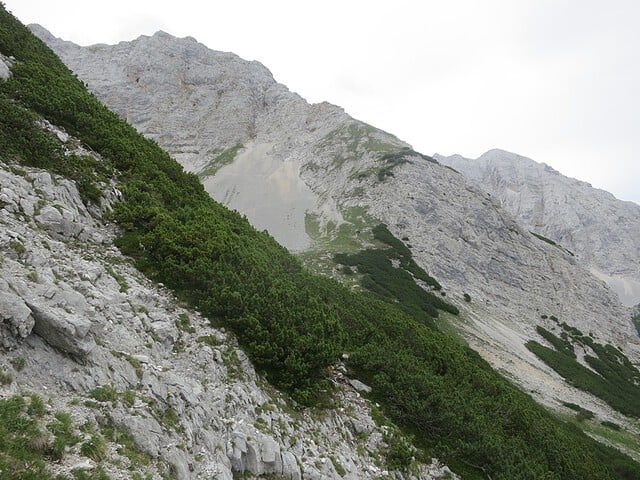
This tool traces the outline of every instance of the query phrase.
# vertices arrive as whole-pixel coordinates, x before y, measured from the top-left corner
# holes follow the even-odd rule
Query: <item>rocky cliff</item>
[[[211,327],[197,312],[184,309],[167,290],[146,280],[112,244],[117,229],[102,217],[121,193],[105,184],[100,208],[86,208],[74,183],[41,170],[0,162],[0,342],[5,352],[0,357],[0,402],[22,398],[31,403],[30,412],[44,400],[43,431],[59,433],[54,427],[65,418],[69,422],[58,459],[46,467],[54,475],[80,475],[104,471],[112,479],[139,478],[214,478],[231,480],[236,475],[297,479],[379,478],[384,475],[420,479],[449,477],[449,470],[434,460],[432,464],[415,463],[412,473],[389,472],[385,464],[390,443],[401,434],[389,424],[382,426],[372,420],[371,404],[358,393],[367,386],[346,377],[344,367],[337,363],[333,378],[337,388],[335,409],[300,409],[259,377],[231,334]],[[70,151],[93,156],[59,128],[43,123]]]
[[[593,188],[590,184],[564,176],[550,167],[521,156],[500,150],[490,150],[477,159],[468,159],[457,155],[448,157],[436,156],[439,161],[456,169],[475,182],[506,210],[514,216],[527,229],[545,236],[575,254],[577,260],[599,278],[607,282],[618,294],[623,303],[630,306],[640,302],[640,206],[632,202],[619,201],[608,192]]]
[[[356,250],[371,244],[370,227],[380,222],[386,223],[393,234],[410,244],[415,260],[441,282],[446,296],[463,310],[463,319],[454,325],[487,360],[545,403],[558,407],[568,401],[585,405],[603,417],[621,419],[602,402],[570,386],[524,347],[527,339],[539,339],[535,326],[554,327],[551,316],[590,334],[600,342],[621,346],[634,362],[640,361],[638,336],[632,324],[630,310],[621,305],[615,293],[583,267],[571,253],[528,233],[496,199],[460,174],[417,152],[395,137],[349,117],[340,108],[327,104],[310,105],[278,83],[260,63],[243,61],[233,54],[211,51],[191,38],[178,39],[161,32],[117,45],[78,46],[55,38],[40,27],[31,27],[107,105],[174,155],[187,169],[198,173],[211,195],[245,214],[259,228],[267,228],[283,245],[301,252],[311,266],[340,277],[330,260],[331,252]]]

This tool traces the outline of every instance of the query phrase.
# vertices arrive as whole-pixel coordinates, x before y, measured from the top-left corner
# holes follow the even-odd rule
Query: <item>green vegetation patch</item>
[[[407,157],[419,157],[432,163],[439,163],[434,159],[426,155],[417,152],[407,147],[404,147],[397,151],[386,153],[381,157],[382,167],[380,167],[377,173],[378,179],[383,182],[388,177],[394,176],[393,169],[400,165],[407,163],[411,163]]]
[[[441,285],[414,262],[410,251],[403,242],[393,236],[385,225],[381,224],[373,228],[374,238],[384,244],[388,248],[374,248],[363,250],[354,254],[338,254],[333,257],[337,263],[350,267],[356,267],[359,273],[363,274],[361,281],[362,286],[389,302],[396,302],[400,308],[427,323],[433,325],[432,319],[437,317],[439,309],[455,314],[459,313],[457,307],[446,302],[440,297],[426,290],[416,283],[416,279],[421,280],[436,290],[441,290]]]
[[[548,348],[535,341],[526,342],[526,347],[575,387],[591,393],[604,401],[621,413],[635,417],[640,419],[640,372],[621,351],[610,345],[602,345],[597,343],[590,337],[582,335],[578,330],[563,323],[565,332],[572,332],[570,337],[573,342],[588,347],[595,355],[585,355],[584,359],[591,369],[584,366],[577,361],[573,348],[568,339],[563,339],[540,327],[537,328],[538,332],[552,344],[554,348]]]
[[[217,155],[197,174],[199,178],[202,178],[215,175],[221,168],[232,163],[240,150],[244,147],[240,144],[237,145],[228,149]]]
[[[640,335],[640,308],[637,308],[632,315],[632,321],[639,335]]]
[[[572,256],[575,256],[575,254],[569,250],[563,247],[554,241],[546,237],[536,233],[532,231],[530,231],[531,234],[542,241],[551,245]]]
[[[551,332],[540,326],[537,326],[536,329],[537,333],[547,340],[557,351],[564,353],[572,358],[576,358],[573,345],[571,343],[568,339],[559,338]]]
[[[74,445],[78,444],[79,440],[69,414],[65,412],[56,412],[52,415],[47,415],[43,400],[35,394],[29,395],[15,395],[11,397],[0,399],[0,477],[4,480],[61,480],[71,480],[66,476],[60,475],[54,476],[47,468],[48,463],[61,460]],[[109,480],[100,467],[79,477],[73,472],[73,478],[81,478],[88,480]],[[80,447],[80,453],[98,460],[86,452],[84,448]]]

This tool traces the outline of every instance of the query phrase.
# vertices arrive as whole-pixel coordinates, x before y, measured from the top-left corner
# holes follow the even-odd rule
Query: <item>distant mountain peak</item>
[[[546,164],[506,151],[495,149],[487,152],[475,160],[456,155],[448,157],[437,156],[438,161],[455,169],[479,184],[496,199],[500,201],[502,206],[521,221],[524,227],[548,237],[571,251],[599,278],[606,281],[619,295],[623,302],[630,306],[640,301],[640,205],[619,200],[608,192],[594,188],[588,183],[567,177]]]

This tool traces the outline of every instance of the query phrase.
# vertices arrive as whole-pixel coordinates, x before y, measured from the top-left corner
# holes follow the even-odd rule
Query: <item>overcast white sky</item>
[[[172,1],[4,0],[6,7],[24,23],[40,23],[56,36],[80,44],[113,43],[162,30],[179,37],[192,36],[214,50],[231,51],[248,60],[258,60],[270,69],[276,79],[311,102],[327,101],[342,106],[350,115],[397,135],[423,153],[459,154],[474,158],[492,148],[502,148],[550,165],[564,174],[613,192],[618,198],[640,202],[640,80],[640,0],[467,0],[431,1],[325,0],[318,2],[279,0]]]

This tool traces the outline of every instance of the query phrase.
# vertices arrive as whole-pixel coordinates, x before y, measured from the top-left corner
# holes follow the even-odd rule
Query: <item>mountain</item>
[[[243,219],[212,202],[196,180],[187,174],[152,142],[146,141],[92,98],[49,50],[0,7],[0,225],[0,476],[4,479],[82,479],[103,480],[119,478],[179,479],[218,478],[356,479],[388,477],[412,479],[459,478],[437,460],[420,456],[405,435],[362,395],[371,389],[348,373],[345,360],[335,353],[324,367],[324,390],[330,389],[329,407],[304,408],[288,394],[279,391],[266,381],[264,366],[269,350],[254,337],[252,344],[261,348],[261,372],[257,372],[229,325],[212,326],[212,320],[193,308],[193,298],[149,280],[114,246],[146,222],[151,207],[155,226],[174,215],[189,213],[188,204],[218,223],[201,238],[206,241],[238,233],[232,244],[235,256],[218,244],[216,250],[222,257],[231,256],[235,273],[242,274],[244,262],[263,279],[272,281],[271,294],[286,297],[285,280],[266,274],[280,269],[279,261],[285,262],[289,279],[297,264],[272,239],[255,231]],[[304,304],[315,299],[297,284],[305,300],[279,301],[290,316],[296,315],[295,306],[303,306],[317,328],[323,325],[317,306]],[[237,250],[257,241],[268,261]],[[176,253],[170,266],[169,285],[181,277]],[[299,336],[283,330],[275,333],[285,337],[284,355]],[[332,333],[322,332],[322,339],[306,334],[315,345],[332,340]],[[305,369],[288,358],[287,365],[279,364],[280,371]],[[191,231],[187,240],[172,239],[193,250],[195,241]],[[305,353],[318,352],[314,345],[306,345]],[[279,313],[271,308],[269,320],[274,321]],[[193,295],[196,285],[191,281],[188,292]],[[153,264],[157,272],[165,258]],[[298,393],[305,377],[298,377]],[[234,286],[225,273],[226,286]]]
[[[574,253],[579,262],[599,278],[607,282],[618,294],[623,303],[630,306],[640,303],[640,206],[632,202],[619,201],[608,192],[593,188],[590,184],[566,177],[548,166],[518,155],[499,150],[492,150],[473,160],[457,155],[446,157],[435,155],[438,161],[459,171],[474,181],[526,228],[550,239]]]
[[[467,313],[469,320],[460,326],[467,341],[497,368],[506,372],[529,390],[536,391],[544,402],[558,406],[558,399],[579,397],[582,402],[597,410],[602,409],[563,383],[524,347],[528,339],[540,339],[535,327],[554,328],[551,315],[605,342],[620,346],[635,362],[638,358],[638,337],[631,322],[631,314],[599,280],[581,268],[572,253],[554,247],[530,234],[494,198],[459,174],[418,153],[392,135],[348,117],[340,108],[325,103],[310,105],[276,81],[260,63],[244,61],[232,54],[213,51],[191,38],[177,39],[163,32],[116,45],[79,46],[55,38],[38,26],[31,27],[103,102],[147,136],[157,141],[189,170],[198,173],[210,195],[242,213],[259,229],[265,228],[287,247],[299,251],[315,269],[340,276],[331,260],[331,253],[356,250],[371,243],[370,227],[382,221],[397,238],[406,239],[418,264],[439,280],[448,297]],[[466,293],[472,300],[471,304],[461,301]]]
[[[307,478],[368,477],[425,478],[450,474],[430,459],[435,454],[467,478],[640,478],[640,465],[582,433],[581,428],[634,454],[627,440],[635,427],[623,414],[638,418],[637,371],[626,355],[607,340],[626,336],[624,321],[606,323],[611,331],[582,333],[572,318],[541,314],[527,341],[521,351],[566,389],[555,371],[584,390],[565,390],[564,412],[579,410],[575,420],[555,417],[502,377],[447,329],[447,325],[496,327],[492,314],[504,314],[507,303],[496,300],[487,306],[467,293],[456,296],[455,281],[462,262],[441,251],[431,259],[451,286],[425,272],[425,257],[408,237],[397,237],[400,225],[382,219],[403,213],[387,202],[406,183],[416,200],[407,219],[416,223],[429,201],[443,228],[422,232],[442,241],[452,237],[451,225],[469,211],[479,239],[490,238],[490,247],[513,247],[516,257],[501,253],[499,266],[509,272],[523,271],[516,263],[526,252],[556,268],[555,284],[575,279],[575,307],[585,294],[593,295],[592,319],[597,319],[609,294],[592,286],[584,272],[565,261],[565,253],[518,229],[517,224],[494,205],[473,204],[484,197],[458,175],[375,128],[347,118],[308,151],[291,138],[289,153],[306,154],[298,175],[324,205],[335,204],[335,211],[313,211],[305,223],[305,233],[316,242],[299,256],[316,269],[326,268],[354,288],[347,288],[326,277],[314,276],[265,232],[255,230],[242,217],[210,199],[196,176],[186,172],[152,141],[144,139],[91,96],[49,50],[0,7],[0,50],[8,75],[0,84],[0,154],[7,180],[2,189],[2,219],[11,228],[2,244],[3,302],[0,470],[9,478],[123,478],[190,478],[220,476]],[[222,173],[264,138],[252,130],[250,139],[207,166]],[[349,419],[359,399],[349,389],[362,391],[365,423],[369,405],[381,436]],[[229,392],[247,388],[250,397],[264,398],[255,385],[270,393],[271,401],[253,403]],[[277,143],[252,155],[254,161],[270,156],[285,164]],[[61,377],[46,368],[61,363],[67,366]],[[271,139],[286,138],[289,130],[273,130]],[[470,286],[495,295],[497,287]],[[379,455],[369,441],[381,438]],[[433,193],[458,199],[435,201]],[[181,305],[163,301],[174,295]],[[236,421],[236,408],[247,414]],[[217,174],[200,170],[203,179]],[[318,422],[304,429],[308,417]],[[417,245],[429,244],[416,234]],[[42,354],[47,360],[29,363]],[[408,181],[419,173],[419,184]]]

